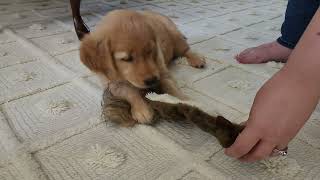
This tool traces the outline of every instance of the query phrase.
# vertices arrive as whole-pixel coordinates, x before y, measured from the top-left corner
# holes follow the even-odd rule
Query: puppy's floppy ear
[[[108,76],[117,72],[116,71],[113,61],[114,63],[110,50],[108,40],[105,38],[101,38],[101,40],[96,39],[94,36],[90,35],[86,35],[83,39],[80,46],[80,59],[82,63],[92,71],[98,73],[102,73]]]
[[[169,71],[166,64],[164,55],[161,47],[160,40],[156,39],[156,43],[157,55],[157,59],[156,61],[160,70],[160,72],[164,74],[169,72]]]

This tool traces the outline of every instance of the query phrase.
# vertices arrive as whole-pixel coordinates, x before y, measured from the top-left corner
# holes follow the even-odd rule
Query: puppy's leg
[[[188,100],[189,98],[181,92],[181,91],[178,87],[176,82],[175,82],[173,78],[171,78],[168,74],[166,77],[162,77],[160,80],[161,89],[166,93],[176,97],[182,100]]]
[[[154,112],[152,108],[148,105],[146,101],[142,98],[138,89],[133,87],[129,84],[124,82],[109,82],[108,85],[109,90],[112,94],[113,95],[129,102],[131,106],[131,112],[133,119],[139,122],[140,123],[151,123],[153,119]]]
[[[206,63],[204,58],[191,51],[191,50],[187,42],[187,38],[177,29],[176,29],[172,31],[174,39],[175,45],[175,56],[178,57],[186,57],[188,62],[190,66],[197,68],[204,68]]]
[[[186,100],[188,99],[187,96],[184,95],[177,86],[177,84],[174,80],[170,75],[169,71],[165,62],[166,62],[164,57],[163,54],[159,40],[157,40],[157,47],[158,55],[157,62],[160,72],[161,72],[160,77],[160,82],[161,90],[166,93],[176,97],[182,100]]]
[[[206,63],[205,59],[197,54],[193,52],[190,49],[182,56],[186,57],[188,62],[190,66],[197,68],[204,68]]]

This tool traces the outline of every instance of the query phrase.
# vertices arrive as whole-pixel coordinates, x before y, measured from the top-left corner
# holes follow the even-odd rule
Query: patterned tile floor
[[[316,111],[310,120],[290,145],[289,157],[250,164],[242,163],[225,156],[222,149],[214,138],[188,123],[161,123],[155,126],[140,125],[129,129],[115,127],[100,120],[100,104],[102,91],[95,78],[79,61],[79,43],[74,32],[67,0],[1,0],[0,5],[0,180],[23,179],[49,179],[53,180],[94,179],[102,180],[123,179],[171,179],[175,180],[208,179],[320,179],[320,107]],[[92,28],[106,12],[114,9],[125,8],[137,10],[151,10],[166,14],[177,24],[182,32],[187,36],[192,48],[206,57],[208,62],[207,68],[203,70],[192,69],[183,62],[179,62],[172,67],[173,74],[178,80],[182,90],[196,100],[209,105],[231,120],[239,123],[247,117],[255,94],[261,85],[284,65],[273,63],[258,65],[242,65],[235,63],[233,56],[243,49],[273,40],[279,36],[279,32],[287,1],[281,0],[129,0],[127,4],[120,4],[120,0],[82,0],[82,14],[88,25]]]

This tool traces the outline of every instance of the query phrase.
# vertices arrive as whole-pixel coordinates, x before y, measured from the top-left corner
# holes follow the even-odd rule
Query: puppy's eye
[[[148,49],[146,52],[147,55],[151,55],[152,53],[152,49]]]
[[[129,56],[121,58],[122,61],[128,62],[132,62],[133,60],[133,58],[130,54]]]

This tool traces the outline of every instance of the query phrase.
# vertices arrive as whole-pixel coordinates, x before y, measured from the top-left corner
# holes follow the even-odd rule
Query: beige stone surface
[[[133,128],[122,128],[102,121],[100,114],[102,89],[97,78],[90,73],[79,61],[79,42],[73,29],[68,0],[1,0],[0,5],[0,180],[20,179],[35,180],[67,180],[71,179],[98,180],[165,179],[163,180],[253,179],[320,179],[320,123],[320,105],[290,145],[288,158],[278,158],[251,164],[242,163],[224,155],[223,150],[216,139],[189,123],[183,122],[176,123],[164,121],[153,126],[139,125]],[[240,65],[232,58],[243,49],[273,40],[278,37],[287,1],[283,0],[130,0],[124,5],[118,0],[83,0],[81,8],[84,20],[92,29],[106,12],[112,9],[126,8],[137,10],[153,10],[169,16],[187,37],[192,49],[207,58],[207,67],[201,70],[192,68],[182,58],[171,65],[171,70],[183,92],[193,100],[204,104],[204,110],[208,112],[217,112],[234,122],[246,121],[255,94],[265,81],[282,68],[284,64],[274,63],[259,65]]]

